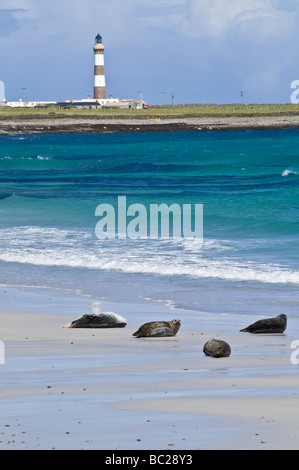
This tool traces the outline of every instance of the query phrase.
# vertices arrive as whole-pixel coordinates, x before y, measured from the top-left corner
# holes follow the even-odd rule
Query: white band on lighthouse
[[[95,66],[103,66],[104,64],[104,55],[102,54],[95,54]]]
[[[105,76],[103,75],[96,75],[95,77],[94,86],[97,87],[105,87]]]

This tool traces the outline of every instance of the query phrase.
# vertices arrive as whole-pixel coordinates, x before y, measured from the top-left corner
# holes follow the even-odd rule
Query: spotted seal
[[[148,322],[142,325],[132,336],[139,337],[162,337],[175,336],[177,333],[181,325],[181,321],[179,319],[175,319],[169,322],[163,321]]]
[[[222,340],[212,339],[205,343],[205,344],[203,348],[203,352],[208,356],[211,356],[217,358],[225,357],[229,357],[231,353],[231,348],[229,344]]]
[[[282,333],[286,330],[287,324],[287,316],[283,314],[276,317],[259,320],[245,328],[239,331],[242,332],[247,332],[255,334],[277,334]]]
[[[127,326],[127,320],[121,316],[117,314],[110,312],[106,312],[104,313],[98,313],[86,314],[70,323],[64,326],[63,328],[119,328]]]

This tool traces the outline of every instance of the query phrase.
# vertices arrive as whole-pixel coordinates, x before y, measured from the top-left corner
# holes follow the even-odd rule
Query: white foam
[[[236,281],[250,281],[277,284],[299,284],[299,271],[273,263],[261,263],[248,261],[236,256],[235,251],[233,258],[224,255],[223,251],[228,250],[230,246],[236,251],[233,241],[222,242],[217,240],[210,240],[204,243],[205,249],[197,249],[196,241],[187,240],[163,240],[159,241],[139,240],[125,240],[101,241],[97,240],[93,233],[81,232],[51,228],[29,227],[17,227],[13,229],[0,229],[0,261],[45,266],[62,266],[66,267],[94,269],[132,273],[139,273],[166,276],[184,275],[194,278],[205,278],[222,279]]]
[[[285,177],[290,175],[292,174],[297,175],[297,172],[291,169],[287,169],[285,170],[284,170],[281,176]]]

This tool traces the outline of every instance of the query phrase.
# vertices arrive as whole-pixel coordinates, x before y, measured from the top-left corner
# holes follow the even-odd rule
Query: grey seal
[[[138,337],[162,337],[175,336],[177,333],[181,325],[181,321],[179,319],[175,319],[169,322],[163,321],[148,322],[143,325],[132,335]]]
[[[127,320],[121,316],[117,314],[110,312],[106,312],[104,313],[90,314],[86,314],[70,323],[64,326],[63,328],[119,328],[127,326]]]
[[[217,358],[225,357],[229,357],[231,353],[231,348],[229,344],[222,340],[212,339],[207,342],[206,342],[204,346],[203,351],[207,356],[211,356]]]
[[[282,333],[286,330],[287,324],[287,315],[282,314],[276,317],[260,320],[239,331],[242,332],[247,332],[255,334],[275,334]]]

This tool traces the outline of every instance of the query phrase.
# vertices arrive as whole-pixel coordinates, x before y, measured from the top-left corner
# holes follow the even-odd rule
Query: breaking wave
[[[163,276],[187,276],[193,278],[209,278],[236,281],[249,281],[276,284],[299,284],[299,271],[274,263],[263,263],[245,260],[238,256],[238,242],[231,240],[222,241],[216,240],[207,240],[202,244],[197,240],[192,239],[174,240],[115,240],[111,241],[97,240],[94,234],[82,231],[62,230],[55,228],[25,227],[19,227],[12,229],[0,229],[0,261],[14,263],[29,264],[37,266],[56,266],[118,272],[148,274]],[[229,255],[234,252],[234,256]]]
[[[291,169],[288,169],[284,170],[281,176],[285,177],[291,175],[297,175],[297,172]]]

